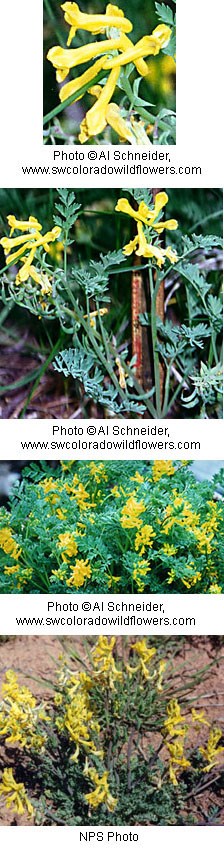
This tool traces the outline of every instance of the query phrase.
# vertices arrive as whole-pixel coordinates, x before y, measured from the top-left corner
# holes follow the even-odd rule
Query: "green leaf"
[[[173,26],[174,24],[174,16],[172,11],[170,7],[165,5],[164,3],[159,4],[161,3],[156,2],[155,5],[156,11],[159,18],[162,22],[169,25],[169,26]]]

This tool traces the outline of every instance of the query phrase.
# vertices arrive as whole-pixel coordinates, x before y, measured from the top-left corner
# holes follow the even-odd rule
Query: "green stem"
[[[82,311],[77,304],[71,289],[67,281],[66,285],[66,289],[71,302],[75,310],[77,317],[84,329],[88,337],[99,360],[102,363],[107,374],[109,374],[111,381],[120,397],[125,403],[128,411],[128,403],[127,396],[123,391],[115,374],[110,363],[108,365],[108,360],[97,343],[96,339],[88,322],[85,321]]]
[[[158,127],[162,129],[163,130],[168,131],[172,133],[173,128],[161,119],[157,119],[157,116],[149,112],[143,108],[139,107],[138,110],[138,114],[144,119],[149,122],[157,122]]]
[[[151,333],[152,343],[153,357],[154,373],[155,391],[156,405],[157,417],[161,419],[161,405],[160,382],[160,372],[159,357],[157,347],[157,327],[156,304],[156,296],[157,288],[154,288],[153,279],[153,275],[151,266],[149,266],[149,280],[150,286],[151,308]]]
[[[57,115],[67,108],[71,104],[73,103],[85,94],[90,87],[99,83],[105,76],[105,71],[101,71],[98,75],[93,78],[88,84],[84,85],[78,89],[76,93],[72,95],[53,109],[47,114],[43,117],[43,127],[47,124]]]
[[[124,361],[120,355],[119,357],[121,364],[125,371],[132,380],[134,388],[138,396],[143,402],[145,406],[149,413],[150,417],[156,418],[157,414],[155,409],[152,403],[148,401],[149,393],[145,392],[137,380],[134,374],[127,364]],[[67,307],[63,307],[63,312],[74,319],[74,317],[79,321],[84,328],[88,335],[89,325],[83,322],[83,315],[79,312],[78,316],[78,308],[76,305],[75,312]],[[107,346],[109,347],[108,356],[108,362],[110,361],[110,352],[115,359],[117,355],[117,351],[111,342],[107,341]],[[119,386],[119,393],[121,393],[120,384]],[[107,367],[107,373],[109,373],[108,370],[108,364]],[[127,402],[127,410],[128,408],[128,400]],[[127,400],[126,396],[124,400]],[[102,354],[102,351],[99,352]]]
[[[163,418],[167,417],[166,416],[166,414],[169,408],[169,401],[170,381],[170,376],[172,363],[171,362],[168,366],[166,374],[165,384],[164,395],[164,401],[161,416]]]
[[[67,280],[67,245],[68,233],[67,229],[65,233],[64,250],[64,271],[65,283]]]
[[[149,397],[149,393],[145,392],[142,387],[139,383],[133,372],[120,356],[121,364],[125,371],[132,380],[134,389],[143,402],[151,417],[156,418],[157,414],[156,410],[153,405],[148,399]],[[110,347],[113,355],[116,355],[116,350],[110,342]]]

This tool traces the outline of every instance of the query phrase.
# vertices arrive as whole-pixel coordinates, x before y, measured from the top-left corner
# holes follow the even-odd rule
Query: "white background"
[[[219,187],[223,185],[223,109],[222,105],[223,87],[223,0],[177,0],[178,30],[177,65],[177,146],[169,148],[173,164],[202,165],[203,176],[169,176],[166,186],[186,187],[190,186]],[[51,177],[22,177],[21,164],[45,165],[52,164],[53,148],[42,146],[42,0],[12,0],[8,3],[1,1],[1,41],[0,64],[1,94],[1,138],[0,187],[57,186],[64,183],[68,186],[88,186],[89,179],[69,177],[55,180]],[[204,853],[211,850],[211,844],[219,853],[223,839],[223,829],[212,827],[158,828],[139,828],[139,843],[110,844],[111,854],[132,847],[133,851],[156,847],[159,853],[172,851],[172,855],[187,854],[190,846],[195,853],[200,846]],[[28,855],[31,848],[36,855],[41,845],[48,851],[49,844],[57,854],[66,843],[70,852],[91,849],[93,853],[103,851],[108,842],[87,844],[79,842],[79,828],[0,828],[2,849],[12,847]],[[19,438],[29,433],[28,438],[35,438],[39,424],[17,422],[0,425],[2,458],[25,457],[24,451],[20,454],[18,446]],[[195,421],[192,429],[195,439],[199,431],[204,446],[200,455],[191,453],[187,456],[216,459],[223,456],[222,423],[204,423]],[[196,598],[203,632],[222,632],[220,598]],[[90,186],[119,186],[120,180],[92,176]],[[131,176],[125,178],[125,186],[148,185],[149,178],[135,180]],[[10,623],[2,618],[1,632],[15,631]],[[17,599],[22,604],[23,597],[10,597],[10,611],[14,613]],[[190,435],[190,423],[180,424],[180,430]],[[45,421],[40,427],[42,437],[49,429]],[[1,598],[5,616],[10,612],[5,606],[7,598]],[[157,457],[178,457],[177,452],[165,455],[160,453]],[[189,595],[184,602],[191,615]],[[47,454],[33,454],[33,458],[47,457]],[[74,455],[63,453],[64,458]],[[178,429],[172,423],[171,430]]]
[[[92,595],[86,594],[72,595],[69,591],[67,595],[46,594],[38,595],[1,595],[0,600],[0,618],[1,634],[40,635],[139,635],[147,636],[154,635],[220,635],[223,631],[223,621],[224,595],[183,594],[147,595]],[[17,624],[17,618],[33,620],[43,618],[44,624],[39,626],[34,623],[28,626]],[[109,620],[122,617],[126,621],[135,616],[136,624],[119,623],[114,625],[109,624]],[[79,624],[86,619],[98,619],[96,624]],[[155,621],[147,625],[139,622],[147,618]],[[50,619],[58,623],[48,625],[45,621]],[[190,624],[189,618],[195,618],[195,625]],[[164,619],[169,619],[169,625],[163,623]],[[136,608],[136,604],[141,605],[141,610]],[[58,622],[62,618],[61,626]],[[149,608],[146,612],[146,603]]]
[[[145,420],[141,421],[126,419],[118,420],[114,419],[108,420],[89,419],[71,420],[45,420],[41,419],[7,420],[0,421],[1,451],[1,460],[50,459],[54,460],[69,459],[125,459],[180,459],[222,460],[223,454],[223,420],[170,420]],[[173,443],[174,447],[150,449],[148,445],[146,450],[146,443],[153,444],[168,441]],[[24,448],[22,444],[29,443],[48,443],[48,448],[40,450],[41,445],[36,449]],[[139,436],[137,430],[144,429],[157,430],[156,434]],[[136,447],[132,447],[132,441],[141,439],[141,447],[136,452]],[[118,445],[127,439],[131,448],[127,449],[123,446],[118,451]],[[87,448],[79,451],[79,440],[88,444]],[[112,435],[115,429],[126,431],[121,435]],[[106,442],[117,444],[117,448],[113,449],[110,444],[106,449]],[[158,429],[168,430],[166,434],[158,434]],[[194,443],[200,443],[200,448],[194,448]],[[94,443],[98,443],[101,447],[93,448]],[[132,436],[127,430],[132,430]]]

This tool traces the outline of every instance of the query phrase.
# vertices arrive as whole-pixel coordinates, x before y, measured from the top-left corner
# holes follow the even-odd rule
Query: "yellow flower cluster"
[[[98,724],[94,719],[94,715],[89,705],[87,694],[83,690],[81,685],[78,691],[65,707],[65,712],[64,717],[57,717],[56,722],[59,731],[66,730],[71,740],[75,745],[75,750],[71,758],[74,762],[78,761],[80,749],[84,749],[85,751],[102,758],[102,751],[98,750],[92,738],[95,733],[99,733],[100,728]]]
[[[164,660],[160,660],[158,667],[154,667],[153,671],[151,671],[151,661],[154,657],[156,653],[156,647],[147,647],[147,642],[143,639],[140,641],[136,642],[131,645],[131,649],[133,649],[139,658],[139,661],[136,666],[126,665],[129,674],[133,674],[139,672],[143,680],[150,681],[154,681],[158,691],[162,691],[162,676],[166,667],[166,663]]]
[[[41,721],[46,721],[47,717],[44,704],[37,704],[37,701],[30,691],[26,686],[19,686],[17,678],[15,674],[12,670],[8,670],[5,675],[5,681],[2,685],[2,693],[3,699],[0,705],[0,736],[6,736],[6,743],[13,744],[18,743],[21,748],[25,746],[39,752],[44,750],[45,738],[43,735],[38,733],[38,726]]]
[[[13,538],[10,527],[3,527],[0,532],[0,548],[7,554],[11,556],[15,561],[19,557],[21,553],[21,549]]]
[[[221,512],[217,506],[216,501],[207,501],[208,511],[208,515],[206,520],[195,531],[195,535],[197,540],[197,544],[199,552],[210,554],[212,551],[213,546],[212,542],[219,527],[219,521],[221,517]]]
[[[58,546],[61,551],[62,549],[61,555],[64,562],[67,562],[68,558],[72,557],[77,555],[78,549],[75,539],[73,534],[69,532],[65,532],[59,535]]]
[[[96,770],[88,765],[88,761],[85,762],[84,772],[85,776],[89,778],[91,782],[95,784],[95,789],[84,797],[87,802],[91,808],[97,808],[100,804],[104,803],[107,807],[110,812],[112,812],[115,810],[118,800],[113,797],[110,792],[108,780],[109,772],[105,771],[101,777]]]
[[[178,785],[177,773],[179,768],[188,768],[191,764],[184,755],[185,747],[185,740],[189,730],[189,725],[186,720],[186,716],[182,716],[179,702],[175,699],[171,699],[167,706],[167,717],[164,722],[163,731],[164,739],[164,743],[169,754],[169,777],[174,786]],[[213,767],[219,763],[221,753],[224,751],[223,747],[217,745],[223,735],[221,729],[214,726],[210,729],[206,747],[199,746],[199,751],[208,762],[203,768],[203,772],[209,772]],[[191,713],[191,719],[190,723],[197,731],[202,727],[210,727],[210,723],[207,719],[203,710],[198,711],[192,708]]]
[[[199,513],[192,510],[192,505],[188,501],[183,499],[182,496],[178,495],[176,490],[172,491],[173,500],[172,505],[168,505],[165,510],[165,515],[163,523],[163,533],[168,534],[175,524],[192,532],[196,539],[198,551],[208,555],[212,552],[214,539],[219,526],[219,521],[221,517],[221,512],[214,501],[208,501],[206,504],[208,508],[208,514],[204,522],[201,521]],[[200,577],[195,575],[192,578],[191,584],[195,584]],[[193,570],[194,563],[188,568]]]
[[[35,217],[29,216],[28,221],[18,221],[14,215],[9,215],[7,218],[10,229],[10,236],[2,238],[0,242],[4,250],[6,257],[6,265],[19,261],[23,263],[16,277],[16,284],[19,285],[27,281],[31,277],[37,284],[43,286],[42,294],[51,293],[51,288],[50,284],[36,268],[33,264],[34,259],[38,249],[43,248],[45,252],[49,252],[50,248],[49,244],[57,239],[61,231],[60,227],[56,226],[50,231],[42,234],[42,226]],[[20,231],[22,234],[16,237],[12,237],[15,230]],[[28,254],[23,254],[28,251]]]
[[[74,475],[71,485],[65,484],[65,488],[70,497],[76,501],[78,506],[81,511],[89,508],[94,506],[93,503],[89,502],[90,495],[84,486],[80,480],[79,482],[78,476]]]
[[[5,768],[3,772],[2,779],[0,785],[0,795],[4,796],[7,808],[15,811],[19,816],[27,812],[30,819],[34,813],[34,809],[26,793],[25,788],[23,783],[17,783],[14,777],[12,768]]]
[[[73,571],[72,574],[66,582],[69,587],[73,586],[78,588],[82,586],[86,580],[91,577],[91,568],[90,564],[88,560],[78,559],[75,565],[70,565],[70,569]]]
[[[97,484],[102,482],[100,481],[104,480],[102,481],[106,481],[108,480],[108,476],[106,474],[104,463],[100,462],[95,463],[93,460],[89,465],[89,468],[91,476],[94,477],[95,480]]]
[[[108,638],[100,635],[92,653],[92,657],[94,666],[94,680],[98,680],[101,682],[106,682],[110,688],[113,688],[116,681],[122,681],[123,677],[122,672],[117,669],[113,653],[116,641],[115,637]]]
[[[70,563],[70,559],[77,556],[78,550],[78,545],[75,538],[85,536],[85,524],[79,521],[75,532],[66,531],[60,534],[58,539],[57,546],[61,553],[62,561],[69,564],[71,575],[66,581],[67,587],[74,587],[78,588],[82,587],[86,580],[90,578],[92,573],[91,567],[88,560],[80,559],[77,558],[75,565]],[[66,493],[69,493],[71,501],[76,501],[80,511],[86,510],[95,505],[89,501],[90,495],[75,473],[71,485],[65,484]],[[60,499],[59,495],[63,488],[62,486],[56,485],[52,477],[39,483],[46,496],[46,500],[52,505],[56,504]],[[96,471],[92,469],[90,474],[97,479],[106,479],[106,475],[104,469],[103,464],[96,464]],[[64,581],[65,573],[64,569],[59,568],[51,572],[59,581]],[[65,514],[59,507],[56,512],[60,519],[65,519]],[[95,466],[92,462],[89,466]]]
[[[145,580],[147,576],[151,569],[150,565],[147,561],[143,559],[136,561],[138,562],[134,562],[133,574],[132,574],[134,582],[136,583],[138,593],[143,593],[145,585]]]
[[[191,764],[184,755],[184,747],[185,739],[188,729],[185,718],[186,717],[181,715],[180,705],[176,699],[169,700],[167,707],[167,717],[165,720],[163,730],[165,737],[165,745],[169,754],[169,777],[170,781],[174,786],[178,786],[177,771],[180,767],[184,768],[188,768]],[[172,741],[168,741],[167,737],[171,737]]]
[[[126,198],[120,198],[115,208],[115,210],[126,214],[137,222],[137,234],[123,249],[124,255],[128,256],[135,252],[137,256],[143,257],[151,259],[154,258],[159,268],[161,268],[165,262],[167,257],[172,264],[177,263],[178,259],[176,252],[170,246],[165,249],[152,242],[154,234],[159,235],[166,229],[171,230],[177,229],[178,225],[177,221],[174,219],[158,221],[162,208],[168,203],[168,195],[164,192],[160,192],[155,195],[154,207],[150,210],[144,201],[142,200],[135,211]],[[152,230],[151,242],[149,243],[144,231],[143,225]],[[167,461],[170,466],[172,461]],[[159,460],[158,463],[163,463]]]
[[[206,748],[200,747],[200,751],[203,756],[207,762],[205,767],[203,767],[203,771],[208,772],[219,762],[220,756],[224,750],[224,747],[218,746],[218,742],[219,742],[222,736],[222,730],[217,727],[212,727],[209,734]]]
[[[146,546],[151,547],[154,539],[156,535],[151,525],[146,524],[140,528],[137,532],[135,540],[135,550],[142,556],[145,552]]]
[[[140,499],[139,503],[133,494],[127,499],[127,501],[121,511],[121,524],[122,528],[127,529],[136,528],[140,528],[142,524],[142,520],[140,515],[146,511],[146,507],[143,501]]]
[[[55,46],[48,51],[47,57],[56,70],[56,78],[59,83],[64,81],[70,70],[84,63],[94,61],[82,74],[63,85],[60,91],[60,98],[62,102],[71,97],[75,101],[82,97],[81,89],[89,91],[96,99],[94,105],[90,108],[81,124],[79,138],[80,143],[85,143],[89,139],[103,132],[108,124],[118,133],[119,138],[131,142],[136,142],[136,136],[139,132],[139,127],[135,128],[135,122],[126,123],[122,116],[119,106],[111,100],[119,80],[121,69],[133,61],[139,75],[145,77],[148,73],[148,66],[145,61],[145,57],[157,55],[168,43],[171,35],[171,30],[168,26],[161,24],[155,28],[150,36],[144,36],[135,45],[126,34],[132,32],[132,24],[119,7],[112,4],[107,5],[105,14],[98,15],[82,13],[77,3],[67,2],[62,5],[65,16],[65,20],[70,26],[68,41],[68,49]],[[78,28],[96,35],[106,32],[107,38],[102,40],[97,40],[77,48],[69,48]],[[106,80],[103,86],[93,84],[99,73],[105,71]]]
[[[121,673],[116,669],[112,653],[116,638],[109,640],[101,635],[93,651],[93,658],[94,668],[92,678],[85,672],[71,672],[64,663],[59,672],[59,685],[65,689],[69,700],[65,705],[64,714],[57,717],[56,722],[59,731],[67,730],[70,739],[75,745],[75,751],[70,759],[77,763],[81,749],[87,755],[91,755],[91,759],[97,758],[103,761],[103,750],[96,745],[95,740],[100,734],[100,728],[91,705],[90,690],[97,680],[107,681],[110,686],[114,687],[114,680],[119,679]],[[89,765],[88,760],[86,756],[83,773],[95,786],[95,790],[85,795],[85,799],[91,808],[96,808],[103,802],[111,813],[115,809],[117,802],[110,793],[108,780],[109,774],[105,769],[101,777],[94,767]],[[63,693],[58,693],[55,697],[55,706],[60,706],[63,702]]]
[[[155,460],[152,465],[152,477],[154,482],[156,482],[160,480],[164,475],[167,476],[172,476],[175,472],[175,468],[171,460],[164,461],[166,460],[159,461]]]
[[[54,480],[51,476],[50,478],[46,478],[39,482],[39,486],[43,491],[47,501],[52,505],[55,505],[60,502],[60,495],[59,495],[62,490],[62,488],[57,482],[56,484]]]

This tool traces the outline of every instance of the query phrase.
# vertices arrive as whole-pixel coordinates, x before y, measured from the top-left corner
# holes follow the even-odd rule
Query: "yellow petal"
[[[154,230],[156,230],[158,234],[161,234],[162,233],[164,229],[173,230],[177,229],[178,227],[178,222],[174,219],[169,219],[171,220],[163,221],[162,221],[154,225],[153,226]]]
[[[70,42],[72,37],[75,36],[77,29],[82,29],[93,34],[97,34],[102,32],[107,28],[113,27],[120,29],[124,32],[131,32],[132,28],[132,23],[124,17],[124,12],[117,7],[110,4],[107,7],[106,14],[90,14],[81,12],[77,3],[69,2],[65,2],[61,7],[65,13],[65,21],[72,27],[72,34],[70,33],[68,44]]]
[[[100,134],[105,128],[107,123],[106,112],[109,102],[114,92],[118,78],[119,78],[120,68],[118,67],[111,72],[108,78],[107,82],[103,88],[99,98],[93,106],[87,113],[84,121],[81,126],[81,133],[88,134],[87,138]]]
[[[69,69],[95,58],[97,55],[104,54],[110,51],[119,49],[120,45],[120,38],[115,39],[110,39],[88,44],[76,49],[64,49],[59,46],[56,46],[50,49],[47,54],[47,58],[56,69]]]
[[[116,67],[120,64],[122,66],[140,59],[143,57],[151,55],[157,55],[160,50],[160,45],[159,40],[151,36],[145,36],[141,39],[134,45],[123,52],[122,52],[121,56],[115,57],[111,59],[106,60],[104,67],[106,69],[111,69]]]
[[[122,197],[118,201],[115,210],[120,211],[132,217],[135,221],[144,223],[145,225],[149,225],[149,218],[151,215],[151,213],[147,207],[144,202],[141,202],[138,208],[138,210],[134,210],[130,204],[127,199]]]
[[[91,82],[96,76],[103,67],[104,61],[104,57],[98,60],[81,75],[64,85],[61,89],[59,95],[60,99],[62,102],[72,95],[76,93],[81,87]],[[76,98],[74,96],[74,101],[78,100],[82,97],[81,95]]]
[[[115,130],[121,140],[127,140],[131,142],[135,142],[135,137],[124,118],[122,117],[120,109],[118,105],[112,102],[107,106],[106,117],[107,123]]]
[[[143,77],[147,75],[149,71],[148,66],[144,59],[140,58],[141,59],[134,59],[133,61],[139,74],[139,75]],[[133,44],[131,40],[123,33],[122,33],[120,37],[121,43],[121,49],[124,51],[129,49],[133,49]]]
[[[129,243],[123,247],[123,251],[124,255],[128,256],[132,254],[135,250],[138,244],[138,236],[137,236],[132,240]]]
[[[172,31],[167,25],[161,24],[160,24],[153,30],[152,34],[155,38],[159,40],[161,48],[165,47],[168,45],[171,35]]]
[[[11,230],[10,235],[11,236],[12,235],[14,230],[16,229],[23,232],[24,231],[28,231],[29,229],[33,229],[37,231],[41,231],[42,230],[42,226],[35,217],[31,216],[30,215],[29,220],[23,221],[18,221],[14,215],[8,215],[7,220]]]

